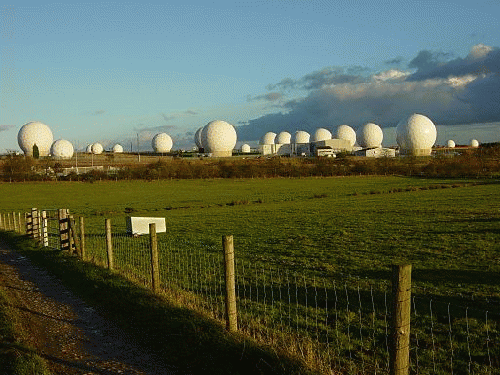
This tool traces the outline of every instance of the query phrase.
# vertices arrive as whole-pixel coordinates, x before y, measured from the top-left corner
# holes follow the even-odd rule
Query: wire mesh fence
[[[236,256],[236,290],[238,309],[238,329],[262,342],[269,344],[304,358],[313,367],[325,373],[368,374],[388,374],[390,365],[390,342],[391,296],[390,281],[382,279],[368,279],[321,271],[295,269],[282,263]],[[500,374],[500,307],[495,298],[479,303],[469,299],[443,297],[431,289],[414,286],[411,307],[410,374]],[[224,256],[220,242],[207,240],[174,240],[165,233],[160,233],[157,238],[158,242],[161,290],[181,304],[202,311],[223,323],[225,318],[225,295]],[[147,287],[151,286],[152,274],[150,236],[132,236],[126,232],[125,224],[114,224],[111,238],[114,270]],[[104,267],[109,266],[104,219],[90,222],[85,227],[85,260]]]

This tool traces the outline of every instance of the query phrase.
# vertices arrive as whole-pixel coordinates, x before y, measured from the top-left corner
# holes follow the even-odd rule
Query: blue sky
[[[424,113],[438,125],[438,142],[445,143],[450,137],[463,144],[473,137],[485,142],[500,141],[500,4],[497,0],[457,1],[295,1],[291,0],[243,1],[188,1],[181,3],[149,2],[63,3],[18,1],[1,5],[0,116],[0,152],[17,148],[17,131],[28,121],[41,121],[50,126],[56,139],[67,139],[81,148],[92,142],[100,142],[107,146],[119,142],[126,147],[139,135],[142,149],[149,150],[152,135],[165,131],[174,138],[174,148],[194,146],[192,132],[214,119],[226,120],[236,126],[240,141],[256,140],[266,131],[314,130],[319,125],[333,130],[342,123],[357,127],[368,121],[377,123],[385,129],[385,145],[394,144],[393,128],[399,119],[412,112]]]

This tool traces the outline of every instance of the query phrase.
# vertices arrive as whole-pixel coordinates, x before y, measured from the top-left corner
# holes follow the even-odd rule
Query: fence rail
[[[218,320],[230,330],[243,332],[262,342],[277,346],[303,358],[322,373],[382,374],[500,374],[500,307],[493,304],[471,306],[459,299],[436,295],[420,288],[411,287],[408,268],[394,267],[392,284],[387,280],[364,279],[350,276],[297,271],[268,261],[246,259],[238,256],[237,241],[235,250],[232,236],[223,238],[222,243],[205,243],[193,241],[173,242],[166,233],[156,234],[156,226],[150,225],[150,236],[134,237],[126,234],[124,226],[114,226],[108,218],[100,225],[84,225],[83,217],[75,222],[67,210],[42,210],[41,214],[33,210],[25,215],[0,213],[0,229],[24,231],[45,246],[65,249],[96,265],[109,268],[141,284],[168,295],[184,305],[201,310]],[[26,216],[24,224],[20,220]],[[37,232],[37,222],[41,229]]]

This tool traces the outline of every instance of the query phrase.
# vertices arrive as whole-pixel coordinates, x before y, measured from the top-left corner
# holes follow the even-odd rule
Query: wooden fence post
[[[3,218],[3,213],[0,213],[0,230],[4,230],[3,221],[4,223]]]
[[[114,268],[113,250],[112,243],[111,223],[111,219],[105,219],[106,244],[108,267],[109,270],[113,270]]]
[[[16,214],[14,211],[12,214],[12,220],[13,218],[12,223],[13,223],[12,230],[15,232],[17,232],[17,225],[16,218]]]
[[[85,252],[85,235],[84,218],[82,217],[79,218],[80,230],[80,255],[82,260],[85,260],[86,255]]]
[[[69,228],[67,214],[68,216],[68,210],[66,209],[58,209],[59,228],[60,244],[60,249],[64,251],[65,250],[69,250]]]
[[[392,307],[392,320],[391,335],[390,358],[390,375],[409,375],[410,328],[411,298],[411,265],[394,265],[392,276],[392,296],[393,300]]]
[[[235,278],[234,255],[234,247],[233,236],[229,235],[222,238],[224,253],[225,276],[226,294],[226,329],[231,332],[235,332],[238,330],[237,319],[236,294],[235,287]]]
[[[23,225],[21,217],[21,212],[18,212],[18,215],[19,233],[21,233],[22,235],[23,231],[24,225]]]
[[[38,240],[39,236],[39,227],[38,212],[37,208],[32,208],[31,211],[31,224],[32,228],[31,237],[36,240]]]
[[[31,212],[28,213],[25,213],[25,214],[26,234],[31,238],[32,238],[33,232],[32,223],[32,219]]]
[[[72,253],[73,251],[73,244],[74,246],[74,252],[76,252],[77,256],[81,257],[81,251],[80,242],[78,237],[78,233],[76,228],[76,224],[73,215],[69,215],[69,223],[70,239],[71,239],[70,243],[72,246]]]
[[[150,223],[149,226],[150,241],[151,261],[151,266],[152,288],[156,294],[160,289],[160,280],[159,267],[158,246],[156,228],[156,223]]]
[[[44,247],[48,247],[49,246],[48,237],[48,227],[47,212],[44,210],[41,211],[40,220],[40,236],[41,242]]]

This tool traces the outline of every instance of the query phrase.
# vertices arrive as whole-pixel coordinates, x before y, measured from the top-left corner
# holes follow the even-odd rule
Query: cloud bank
[[[0,132],[5,131],[7,131],[11,129],[12,128],[14,128],[14,125],[0,125]]]
[[[405,116],[415,112],[423,114],[432,119],[434,123],[443,125],[481,123],[500,121],[500,49],[480,44],[473,47],[465,58],[456,57],[451,53],[422,50],[408,64],[406,68],[395,68],[374,74],[361,67],[348,68],[330,67],[310,73],[299,79],[286,78],[275,84],[271,84],[266,87],[269,93],[255,96],[249,100],[280,101],[280,112],[253,119],[238,128],[239,140],[257,140],[267,131],[279,132],[283,130],[292,131],[301,130],[312,131],[318,127],[335,128],[339,125],[346,124],[357,127],[367,122],[374,122],[384,127],[394,127]],[[291,90],[300,90],[304,95],[298,98],[286,100],[286,95]],[[385,62],[388,66],[402,65],[402,58],[396,57]]]

